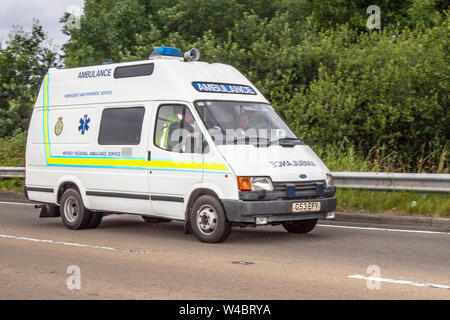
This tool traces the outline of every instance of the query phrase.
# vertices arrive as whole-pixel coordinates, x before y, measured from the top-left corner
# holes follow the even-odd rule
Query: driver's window
[[[168,151],[186,153],[202,153],[202,136],[199,128],[190,110],[185,105],[161,105],[158,110],[155,129],[154,140],[154,144],[158,147]]]

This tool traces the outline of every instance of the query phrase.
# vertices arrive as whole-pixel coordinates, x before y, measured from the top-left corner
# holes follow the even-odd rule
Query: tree
[[[50,67],[54,67],[58,65],[58,55],[56,49],[52,46],[38,21],[34,19],[31,32],[26,32],[20,27],[14,27],[10,33],[5,47],[0,49],[0,137],[9,136],[13,134],[16,130],[26,130],[31,112],[34,103],[43,77]]]

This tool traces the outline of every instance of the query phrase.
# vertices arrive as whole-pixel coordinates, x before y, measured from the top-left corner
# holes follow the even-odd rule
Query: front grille
[[[325,192],[326,184],[324,180],[320,180],[316,181],[312,181],[302,182],[298,181],[288,182],[273,182],[273,188],[274,188],[273,192],[276,193],[278,198],[288,199],[291,198],[301,198],[308,199],[312,198],[323,197]],[[291,187],[295,188],[295,196],[288,196],[287,187]]]
[[[288,186],[293,185],[291,186],[295,186],[295,190],[298,191],[304,191],[309,190],[316,191],[317,186],[319,185],[325,188],[326,184],[324,180],[317,180],[319,181],[298,182],[299,181],[289,182],[273,182],[273,185],[274,191],[285,192]]]
[[[284,200],[307,199],[320,199],[334,196],[335,191],[335,187],[326,188],[326,182],[323,180],[317,180],[315,181],[308,181],[302,182],[298,181],[288,182],[272,182],[273,187],[273,191],[260,191],[256,192],[250,191],[239,191],[239,197],[241,200],[248,201],[264,200],[268,201],[273,200]],[[290,188],[296,189],[294,191]]]

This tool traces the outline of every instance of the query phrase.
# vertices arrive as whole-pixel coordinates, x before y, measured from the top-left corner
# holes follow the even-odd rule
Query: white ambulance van
[[[314,228],[319,218],[332,218],[336,207],[335,188],[329,171],[308,145],[291,130],[286,123],[257,89],[234,67],[225,64],[198,62],[199,50],[193,49],[182,56],[177,48],[157,47],[148,60],[68,69],[50,69],[44,78],[31,119],[27,138],[25,195],[42,208],[40,217],[61,217],[65,226],[70,229],[96,228],[107,214],[140,214],[146,222],[183,221],[185,233],[193,233],[201,242],[222,242],[229,236],[232,226],[282,225],[290,233],[307,233]]]

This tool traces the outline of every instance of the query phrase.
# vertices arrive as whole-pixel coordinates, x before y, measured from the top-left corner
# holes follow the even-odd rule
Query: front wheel
[[[217,243],[222,242],[227,239],[231,231],[231,223],[227,219],[223,208],[220,202],[214,197],[210,195],[203,195],[196,200],[192,208],[190,219],[191,226],[195,237],[201,242],[212,243]]]
[[[311,219],[309,220],[305,220],[297,221],[293,222],[283,223],[283,226],[288,232],[293,233],[302,234],[307,233],[313,230],[317,223],[318,219]]]

